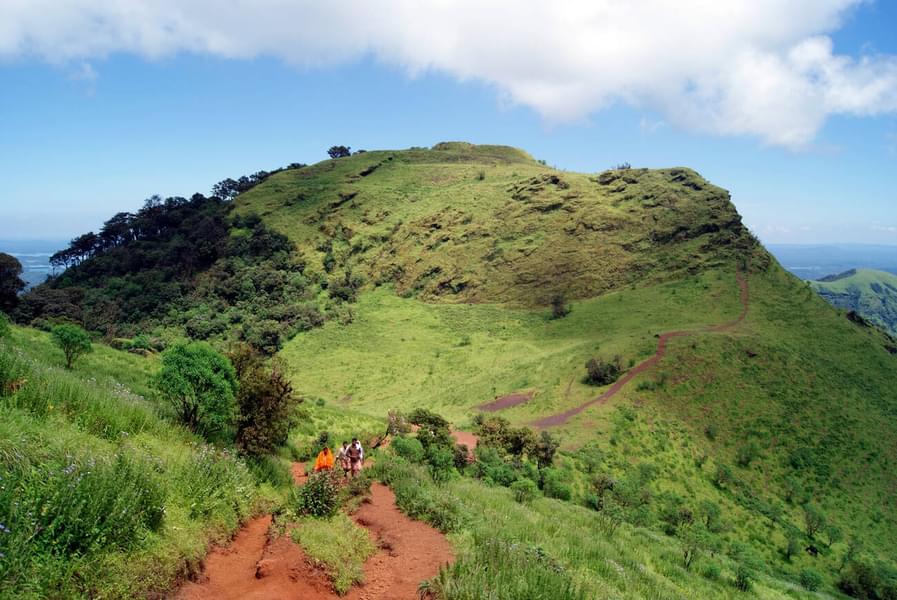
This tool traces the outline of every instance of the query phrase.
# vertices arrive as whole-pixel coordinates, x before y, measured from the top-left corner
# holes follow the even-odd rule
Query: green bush
[[[339,474],[327,470],[310,475],[305,485],[298,487],[296,493],[296,510],[301,514],[319,517],[328,517],[332,515],[338,510],[340,503],[340,497]]]
[[[567,478],[562,470],[551,468],[542,469],[542,488],[546,497],[569,501],[572,496],[572,488],[566,480]]]
[[[712,561],[707,561],[703,566],[701,570],[701,574],[706,578],[715,581],[720,579],[721,573],[721,568],[718,562]]]
[[[236,415],[235,393],[237,389],[236,373],[229,360],[205,343],[194,342],[174,346],[163,353],[161,369],[155,378],[155,384],[161,395],[171,406],[180,422],[192,430],[207,436],[219,433],[230,428]]]
[[[822,576],[813,569],[806,568],[800,571],[799,580],[800,584],[808,591],[817,591],[822,584]]]
[[[528,503],[537,496],[539,491],[536,483],[530,479],[524,478],[513,483],[510,487],[516,501],[520,503]]]
[[[454,454],[452,449],[442,446],[433,445],[428,448],[426,454],[426,460],[429,466],[430,475],[435,482],[439,483],[443,483],[451,479],[456,473],[454,466]]]
[[[236,399],[238,412],[235,442],[243,453],[252,456],[259,456],[272,453],[279,447],[286,443],[289,432],[296,423],[296,411],[299,401],[294,397],[292,385],[285,374],[285,369],[276,359],[269,368],[252,349],[244,346],[231,353],[230,357],[234,364],[239,383]]]
[[[71,370],[78,358],[92,350],[91,340],[87,332],[77,325],[69,324],[60,324],[52,328],[52,335],[54,343],[62,350],[65,356],[65,368]]]
[[[610,384],[616,381],[622,372],[622,365],[620,356],[616,356],[611,360],[605,360],[601,358],[591,358],[586,364],[587,376],[586,374],[585,382],[591,385],[601,386]]]
[[[750,591],[757,577],[758,573],[762,568],[763,564],[756,552],[752,547],[739,543],[733,547],[732,553],[732,557],[736,562],[734,584],[737,589],[745,592]]]
[[[397,455],[411,462],[418,463],[422,463],[425,457],[425,451],[420,441],[412,437],[400,436],[393,439],[390,446]]]
[[[10,333],[10,325],[9,320],[5,313],[0,312],[0,339],[7,337]]]

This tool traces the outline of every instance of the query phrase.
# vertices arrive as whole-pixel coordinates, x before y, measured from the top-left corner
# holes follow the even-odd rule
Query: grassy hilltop
[[[41,325],[63,314],[111,338],[139,334],[165,342],[186,334],[223,346],[238,338],[259,345],[283,362],[294,385],[318,416],[294,430],[292,444],[305,444],[322,428],[342,432],[383,419],[390,409],[427,408],[472,431],[483,426],[479,406],[513,394],[521,401],[497,412],[517,427],[591,404],[549,429],[563,448],[553,465],[538,470],[530,461],[502,463],[487,453],[468,471],[481,481],[455,477],[436,485],[423,470],[400,465],[394,469],[421,491],[418,500],[461,514],[452,539],[465,558],[449,581],[480,581],[465,565],[490,547],[490,535],[533,545],[588,597],[724,597],[741,595],[730,583],[749,562],[763,574],[753,592],[760,597],[810,597],[801,587],[861,595],[871,588],[882,597],[897,587],[893,541],[897,536],[897,348],[882,332],[847,319],[778,265],[744,227],[727,193],[688,169],[616,169],[585,175],[553,169],[512,148],[447,142],[430,149],[367,152],[275,173],[228,202],[175,203],[177,209],[207,212],[224,242],[209,245],[189,277],[171,267],[189,237],[184,233],[126,242],[100,251],[27,299],[18,319]],[[586,383],[586,361],[619,359],[624,375],[654,356],[663,333],[667,352],[606,401],[591,402],[610,388]],[[505,487],[538,480],[539,499],[518,505]],[[700,548],[698,566],[681,562],[682,551]],[[517,519],[494,528],[502,514]],[[551,304],[572,309],[552,316]],[[691,525],[706,531],[697,542]]]
[[[856,313],[881,327],[893,335],[897,335],[897,276],[887,272],[868,269],[855,269],[841,274],[810,282],[811,286],[824,298],[836,307]]]

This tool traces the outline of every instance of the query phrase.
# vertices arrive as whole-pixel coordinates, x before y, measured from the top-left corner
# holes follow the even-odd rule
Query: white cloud
[[[889,233],[897,233],[897,226],[888,226],[874,225],[870,228],[874,231]]]
[[[552,121],[575,121],[618,101],[658,114],[672,125],[714,134],[756,136],[767,143],[797,148],[808,145],[831,114],[868,115],[897,112],[897,57],[871,54],[856,59],[835,53],[827,34],[838,28],[850,9],[864,0],[610,0],[401,0],[320,2],[313,0],[104,0],[3,0],[0,4],[0,57],[36,56],[53,62],[86,61],[122,51],[154,59],[184,51],[234,58],[274,56],[300,67],[324,66],[370,56],[414,74],[434,69],[462,79],[488,82],[513,101],[533,108]]]

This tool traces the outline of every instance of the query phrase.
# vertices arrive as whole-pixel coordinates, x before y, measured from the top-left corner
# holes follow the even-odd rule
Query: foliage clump
[[[173,410],[177,419],[192,431],[208,436],[216,435],[231,428],[236,414],[235,394],[237,390],[237,379],[235,371],[229,360],[205,342],[180,343],[165,351],[162,356],[162,366],[155,378],[155,385],[160,395]]]
[[[53,327],[52,332],[53,342],[63,351],[65,358],[65,365],[66,369],[71,370],[78,359],[85,354],[92,351],[92,344],[89,334],[80,327],[75,324],[64,323]]]
[[[306,483],[297,489],[295,495],[295,504],[298,513],[318,517],[328,517],[334,515],[339,508],[341,499],[340,494],[339,475],[330,469],[311,474]]]
[[[623,370],[620,356],[616,356],[609,361],[599,357],[590,358],[587,362],[585,366],[587,372],[585,382],[591,385],[601,386],[610,384],[616,381],[619,377]]]
[[[265,365],[260,356],[247,346],[242,345],[235,348],[230,355],[239,384],[236,399],[238,412],[235,441],[243,453],[256,457],[272,453],[286,442],[290,430],[296,422],[296,410],[298,402],[293,392],[293,388],[286,376],[284,366],[275,360],[270,367]]]
[[[9,313],[15,309],[19,302],[18,294],[25,288],[25,282],[21,279],[22,267],[21,263],[14,257],[5,253],[0,253],[0,313],[4,312]]]

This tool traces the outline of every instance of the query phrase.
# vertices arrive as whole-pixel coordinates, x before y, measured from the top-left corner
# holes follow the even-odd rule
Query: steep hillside
[[[261,342],[286,365],[295,388],[328,412],[326,423],[303,424],[293,435],[313,444],[321,428],[350,433],[354,423],[383,418],[388,410],[425,407],[483,435],[517,425],[550,432],[549,438],[520,438],[529,449],[559,438],[563,452],[555,461],[536,465],[524,452],[505,462],[486,449],[469,468],[463,451],[448,480],[461,470],[485,483],[451,485],[478,500],[466,508],[471,514],[507,503],[507,492],[487,486],[538,485],[538,493],[578,505],[575,517],[628,522],[639,544],[651,545],[664,534],[677,538],[661,560],[649,551],[627,554],[626,568],[608,570],[609,555],[583,557],[539,530],[523,536],[563,572],[572,572],[594,594],[624,589],[624,571],[660,572],[652,584],[625,597],[679,598],[693,574],[665,555],[693,547],[732,558],[730,574],[737,582],[740,565],[754,563],[785,587],[812,580],[828,592],[889,594],[896,584],[893,539],[897,539],[897,357],[893,342],[881,332],[845,318],[777,264],[745,229],[727,193],[688,169],[616,169],[590,175],[551,169],[514,148],[448,143],[429,149],[369,152],[276,173],[216,211],[227,240],[203,266],[180,280],[177,298],[169,304],[157,296],[133,318],[120,312],[111,321],[125,332]],[[161,280],[152,266],[113,282],[96,268],[98,255],[25,300],[24,309],[62,294],[76,319],[106,302],[120,308],[140,296],[140,282]],[[488,549],[484,524],[458,542],[466,552]],[[272,241],[257,262],[240,242],[258,235]],[[52,309],[31,315],[20,309],[20,320],[53,318]],[[714,582],[697,597],[720,597]],[[157,241],[143,240],[139,247],[155,255]],[[519,513],[558,530],[532,513]]]
[[[246,464],[228,451],[212,447],[166,418],[166,413],[153,397],[149,377],[158,368],[157,360],[98,346],[70,372],[61,367],[62,355],[46,333],[15,327],[8,337],[0,336],[0,527],[0,599],[161,597],[178,578],[184,577],[203,556],[209,542],[224,540],[253,510],[261,494]]]
[[[868,269],[854,269],[838,275],[824,278],[809,283],[820,295],[836,307],[849,311],[853,311],[862,317],[878,325],[893,335],[897,335],[897,276],[887,272]]]
[[[854,534],[874,556],[894,561],[889,542],[897,533],[893,493],[897,374],[889,340],[844,319],[783,270],[745,232],[726,194],[687,170],[621,170],[591,176],[554,171],[517,154],[450,145],[441,150],[369,153],[285,173],[237,199],[237,212],[255,211],[272,227],[293,239],[313,267],[339,278],[346,270],[368,282],[349,319],[298,335],[281,351],[303,392],[376,415],[389,408],[430,407],[463,424],[489,402],[515,424],[553,423],[574,462],[587,441],[605,458],[598,469],[621,481],[638,464],[657,470],[649,489],[659,498],[678,498],[692,512],[703,501],[719,506],[727,521],[722,539],[755,545],[771,569],[796,578],[801,569],[819,569],[833,586]],[[608,399],[592,403],[609,388],[586,385],[584,364],[589,358],[617,356],[631,369],[648,360],[650,367]],[[629,517],[642,524],[662,522],[666,502],[656,499]],[[553,320],[544,306],[555,293],[574,300],[569,316]],[[806,529],[807,510],[824,513],[833,538]],[[568,475],[585,502],[593,478],[571,466]],[[666,355],[653,362],[659,335],[679,331],[665,343]],[[737,273],[743,272],[749,295],[743,299]],[[789,544],[800,546],[799,554],[783,559]],[[570,412],[572,417],[555,421],[545,418]]]
[[[349,272],[374,285],[392,283],[400,295],[449,302],[499,302],[525,306],[547,304],[552,294],[561,293],[573,298],[593,297],[629,285],[673,280],[713,267],[734,263],[738,254],[753,245],[725,191],[709,184],[690,169],[623,169],[592,175],[555,171],[510,148],[448,143],[426,150],[368,152],[279,174],[236,199],[238,214],[258,213],[265,222],[294,241],[307,258],[330,279]]]

